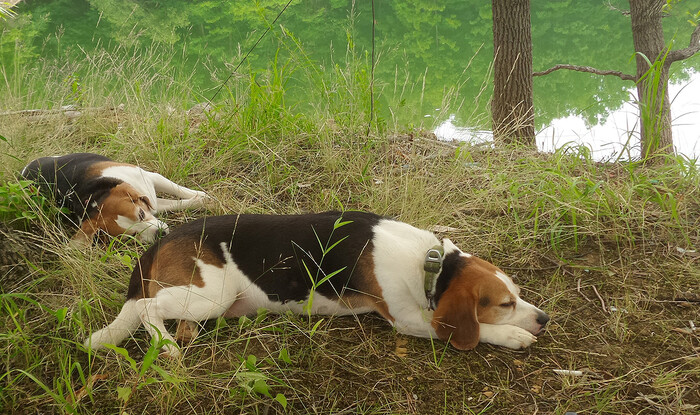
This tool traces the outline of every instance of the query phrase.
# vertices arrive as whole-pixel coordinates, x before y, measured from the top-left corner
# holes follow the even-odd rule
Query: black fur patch
[[[82,219],[86,217],[92,217],[99,211],[99,207],[114,187],[124,182],[116,178],[100,177],[80,184],[76,188],[74,196],[71,200],[72,204],[72,211]]]
[[[467,262],[467,258],[460,255],[459,251],[455,251],[445,255],[443,262],[442,269],[437,279],[435,295],[434,297],[436,306],[437,306],[442,295],[447,289],[453,278],[457,275],[458,271],[466,267]]]
[[[27,179],[32,180],[37,184],[42,195],[55,202],[57,206],[68,208],[71,213],[69,219],[77,225],[86,215],[90,217],[90,206],[86,201],[96,201],[100,203],[109,190],[122,181],[115,179],[94,179],[87,176],[88,169],[96,163],[111,160],[105,156],[89,153],[76,153],[58,157],[45,157],[37,159],[28,164],[22,175]]]
[[[234,261],[241,271],[266,293],[272,302],[305,301],[312,286],[312,280],[317,282],[331,273],[342,270],[328,280],[319,285],[315,291],[332,299],[346,290],[362,292],[363,287],[356,286],[351,278],[360,255],[370,255],[372,250],[373,228],[382,218],[372,213],[332,211],[324,213],[286,216],[274,215],[234,215],[207,217],[180,226],[160,241],[161,245],[175,243],[182,247],[184,255],[198,256],[192,241],[202,240],[203,248],[216,255],[221,262],[226,262],[220,246],[222,242],[226,244]],[[127,299],[140,295],[141,279],[140,270],[134,269]],[[141,259],[141,267],[149,266],[157,257],[157,245],[148,250]],[[351,222],[339,227],[333,224],[346,221]]]

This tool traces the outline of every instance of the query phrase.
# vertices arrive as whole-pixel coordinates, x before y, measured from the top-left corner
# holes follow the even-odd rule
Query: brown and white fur
[[[146,251],[133,271],[126,302],[113,323],[91,335],[85,342],[86,347],[95,349],[107,344],[118,344],[143,324],[151,336],[162,335],[164,339],[175,341],[164,325],[164,319],[184,320],[177,332],[197,332],[197,322],[222,316],[233,317],[254,314],[260,307],[276,312],[292,311],[300,314],[309,310],[314,314],[337,315],[378,312],[402,334],[448,341],[458,349],[473,349],[479,341],[516,349],[531,346],[550,318],[545,313],[519,297],[519,289],[505,273],[490,263],[461,251],[448,239],[443,239],[444,257],[441,270],[429,294],[434,299],[435,309],[431,307],[424,288],[424,261],[427,251],[440,243],[433,233],[390,219],[363,212],[326,213],[286,216],[270,215],[234,215],[203,218],[181,226]],[[177,347],[168,345],[163,348],[171,356],[180,355]],[[335,272],[331,278],[319,284],[324,277]],[[312,279],[317,283],[312,296]]]
[[[72,238],[73,243],[83,246],[92,242],[94,237],[99,230],[111,235],[129,234],[146,243],[154,242],[158,235],[167,233],[169,226],[155,217],[156,213],[202,206],[207,196],[204,192],[193,190],[179,185],[156,173],[150,172],[131,164],[118,163],[100,155],[88,153],[75,153],[62,156],[42,157],[31,162],[20,172],[23,177],[35,181],[43,194],[52,199],[61,207],[66,207],[70,212],[69,219],[80,228]],[[172,195],[180,199],[174,200],[158,197],[158,193]]]

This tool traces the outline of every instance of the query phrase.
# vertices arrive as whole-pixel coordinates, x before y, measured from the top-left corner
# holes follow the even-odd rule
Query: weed
[[[449,339],[445,341],[439,356],[438,355],[438,351],[435,345],[435,340],[431,337],[430,340],[432,352],[433,362],[437,368],[439,368],[445,356],[446,351],[450,344]]]
[[[105,347],[112,350],[127,361],[131,369],[136,377],[131,386],[120,386],[116,388],[116,393],[118,400],[122,402],[122,410],[119,412],[124,412],[127,405],[134,392],[153,384],[165,382],[174,385],[185,381],[172,375],[162,367],[154,363],[163,347],[173,342],[163,338],[159,331],[157,336],[153,336],[149,346],[140,364],[130,356],[128,351],[124,348],[107,344]],[[149,375],[149,371],[153,371],[160,376],[160,379]],[[159,330],[154,327],[157,332]]]
[[[13,226],[26,229],[30,222],[39,218],[40,215],[51,215],[52,205],[45,197],[40,195],[31,180],[18,180],[16,181],[7,181],[0,185],[0,221],[8,222]]]
[[[277,393],[273,398],[270,392],[270,385],[267,383],[272,379],[261,370],[257,365],[257,359],[255,355],[250,355],[245,359],[241,359],[241,366],[237,372],[236,377],[238,381],[238,387],[240,392],[244,397],[248,395],[259,395],[266,396],[275,400],[286,410],[287,405],[287,400],[283,393]],[[285,386],[278,379],[273,379],[276,383]]]
[[[665,50],[663,55],[658,58],[652,63],[649,59],[641,53],[637,52],[646,62],[649,68],[639,79],[637,83],[642,85],[644,92],[643,96],[638,103],[640,111],[641,127],[645,137],[643,141],[642,160],[649,160],[660,151],[664,153],[673,153],[667,149],[661,148],[661,145],[668,145],[669,143],[661,143],[662,129],[666,127],[664,120],[670,118],[670,114],[664,113],[664,107],[670,108],[670,103],[664,102],[668,94],[665,88],[667,88],[668,68],[664,65],[670,51],[670,47]]]
[[[321,258],[317,261],[309,254],[305,255],[313,262],[313,266],[316,270],[315,275],[310,269],[305,260],[302,259],[302,264],[311,283],[311,286],[308,299],[304,305],[304,309],[310,318],[313,306],[314,295],[319,286],[331,279],[334,276],[344,271],[347,267],[343,267],[326,274],[323,270],[323,262],[328,253],[349,237],[347,235],[332,243],[334,232],[341,227],[352,223],[352,221],[343,221],[341,216],[334,222],[333,227],[327,241],[324,244],[320,239],[315,229],[313,229],[314,234],[321,250]],[[301,246],[294,244],[300,251],[305,252]],[[314,328],[313,333],[321,322],[319,320]]]

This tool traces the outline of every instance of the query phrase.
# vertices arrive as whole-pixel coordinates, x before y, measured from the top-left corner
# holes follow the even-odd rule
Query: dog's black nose
[[[550,318],[546,313],[542,312],[540,313],[539,313],[536,320],[538,324],[539,324],[544,327],[548,322],[550,319]]]

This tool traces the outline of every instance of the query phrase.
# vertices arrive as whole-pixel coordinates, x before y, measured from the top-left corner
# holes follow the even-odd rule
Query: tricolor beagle
[[[404,334],[448,341],[458,349],[473,349],[479,341],[517,349],[531,345],[550,318],[543,311],[519,298],[519,289],[505,273],[490,263],[460,251],[448,238],[440,242],[432,233],[401,222],[362,212],[328,212],[291,216],[261,215],[236,215],[207,217],[182,225],[145,252],[133,271],[125,304],[113,323],[91,335],[85,342],[86,347],[95,349],[105,344],[118,344],[142,324],[150,334],[174,341],[164,326],[164,319],[183,320],[177,332],[196,336],[197,322],[221,316],[232,317],[254,314],[260,307],[273,311],[336,315],[377,312]],[[163,350],[171,356],[179,356],[179,349],[169,344]]]
[[[96,233],[101,230],[113,236],[124,233],[132,235],[145,242],[154,242],[159,233],[167,233],[167,225],[153,216],[159,212],[170,211],[200,206],[204,203],[206,196],[204,192],[192,190],[178,185],[159,174],[150,172],[133,165],[115,162],[104,156],[88,153],[77,153],[61,156],[43,157],[29,163],[21,172],[22,176],[35,182],[43,194],[52,199],[61,207],[66,207],[70,212],[69,219],[81,229],[71,238],[76,244],[85,245],[91,243]],[[157,193],[171,194],[182,200],[170,200],[157,197]]]

